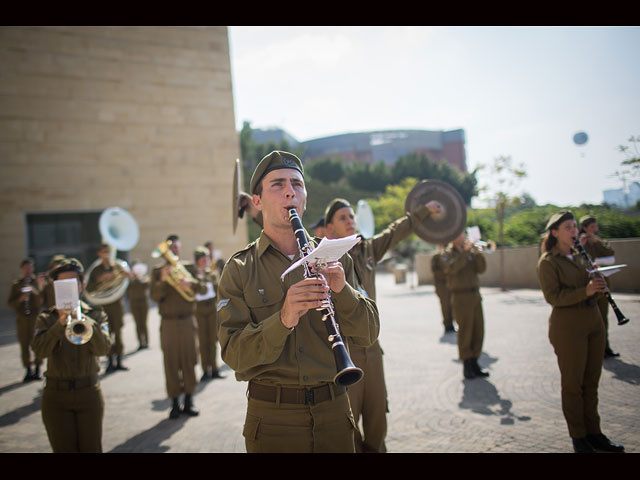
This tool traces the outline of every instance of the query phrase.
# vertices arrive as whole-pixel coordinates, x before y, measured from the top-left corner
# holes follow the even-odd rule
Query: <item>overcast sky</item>
[[[236,121],[238,129],[248,120],[254,128],[281,127],[300,141],[342,133],[387,129],[414,129],[437,130],[465,129],[467,164],[470,171],[480,164],[491,164],[497,156],[511,156],[515,164],[523,163],[528,176],[520,183],[520,192],[527,192],[540,204],[573,205],[602,202],[604,189],[622,188],[622,181],[612,176],[625,158],[617,149],[633,135],[640,135],[640,27],[241,27],[229,27],[229,37]],[[572,139],[577,132],[587,132],[588,142],[580,147]],[[481,185],[488,181],[481,175]]]

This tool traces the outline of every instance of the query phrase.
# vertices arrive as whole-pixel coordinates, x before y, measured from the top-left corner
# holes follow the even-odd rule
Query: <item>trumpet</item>
[[[496,249],[496,244],[494,241],[490,240],[486,242],[482,240],[478,240],[472,244],[472,247],[476,250],[480,252],[486,251],[486,253],[493,253]]]
[[[337,322],[334,308],[329,293],[329,296],[317,310],[323,314],[322,319],[325,324],[327,331],[329,340],[336,364],[337,373],[333,380],[335,384],[342,386],[349,386],[354,384],[362,379],[364,372],[353,364],[345,345],[339,332],[339,327]],[[309,256],[311,249],[306,237],[302,223],[295,208],[289,208],[289,217],[298,245],[301,257]],[[324,276],[319,273],[312,273],[308,263],[304,262],[304,278],[319,278],[324,280]]]
[[[68,341],[75,345],[81,345],[87,343],[92,338],[93,330],[84,317],[79,301],[77,306],[75,309],[75,318],[72,318],[72,314],[74,310],[70,309],[66,310],[68,315],[67,324],[65,328],[65,335]]]
[[[607,288],[604,293],[616,316],[618,321],[618,325],[623,325],[630,321],[619,309],[610,293],[610,292]],[[589,269],[594,270],[595,268],[588,254],[581,243],[577,236],[574,240],[574,244],[576,248],[585,260]],[[594,274],[604,278],[601,274],[597,272]]]

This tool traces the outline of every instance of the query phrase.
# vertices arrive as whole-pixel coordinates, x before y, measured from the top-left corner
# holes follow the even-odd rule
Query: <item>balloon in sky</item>
[[[573,140],[576,145],[583,145],[587,143],[588,139],[588,137],[586,133],[582,132],[579,132],[574,135]]]

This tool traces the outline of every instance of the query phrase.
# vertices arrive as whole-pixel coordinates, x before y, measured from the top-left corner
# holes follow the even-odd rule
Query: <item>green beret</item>
[[[210,252],[207,247],[201,246],[195,249],[194,253],[194,257],[197,261],[197,259],[203,256],[210,256]]]
[[[251,178],[250,185],[250,193],[255,194],[255,189],[265,175],[270,172],[278,169],[289,168],[297,170],[303,175],[304,175],[302,163],[298,157],[290,153],[282,151],[273,151],[264,157],[258,164]]]
[[[596,221],[595,217],[591,215],[586,215],[582,217],[581,217],[579,221],[579,223],[581,227],[585,227],[592,223]]]
[[[71,271],[77,272],[79,276],[82,277],[84,273],[84,268],[81,262],[74,258],[65,258],[60,261],[50,273],[50,277],[54,280],[56,280],[59,274],[64,272]]]
[[[549,230],[556,229],[564,220],[574,219],[573,213],[570,211],[561,211],[551,216],[544,230]]]
[[[336,212],[340,209],[344,207],[352,207],[348,200],[339,198],[336,198],[330,202],[325,211],[325,215],[324,216],[325,220],[325,224],[331,223],[333,217]]]

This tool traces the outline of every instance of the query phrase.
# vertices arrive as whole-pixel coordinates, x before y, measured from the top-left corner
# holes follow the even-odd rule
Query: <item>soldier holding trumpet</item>
[[[108,353],[112,343],[108,327],[106,313],[99,307],[93,308],[80,300],[81,311],[88,329],[93,330],[90,340],[83,344],[71,343],[65,333],[69,313],[63,310],[59,310],[54,306],[41,313],[37,318],[35,335],[31,344],[35,353],[43,358],[47,358],[46,381],[42,397],[42,417],[52,449],[54,453],[102,453],[102,425],[104,413],[104,400],[98,378],[99,364],[99,357]],[[52,280],[76,279],[78,284],[78,293],[82,293],[84,269],[81,263],[72,257],[61,261],[50,274]]]

